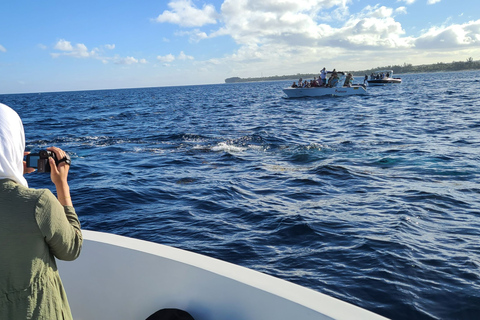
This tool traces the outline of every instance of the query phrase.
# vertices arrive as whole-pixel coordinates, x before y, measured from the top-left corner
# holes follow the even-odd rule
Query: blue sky
[[[354,0],[187,0],[150,1],[94,0],[73,1],[41,0],[31,1],[17,0],[0,2],[0,93],[18,93],[188,85],[222,83],[228,76],[250,77],[319,72],[321,68],[344,70],[358,70],[405,63],[420,64],[441,62],[464,61],[469,58],[480,61],[480,0],[392,0],[388,1]]]

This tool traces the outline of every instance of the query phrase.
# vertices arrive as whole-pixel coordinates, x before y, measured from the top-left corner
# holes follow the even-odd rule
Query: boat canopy
[[[335,72],[339,75],[345,75],[345,72],[337,71]],[[332,71],[327,71],[327,74],[331,74],[334,72]]]

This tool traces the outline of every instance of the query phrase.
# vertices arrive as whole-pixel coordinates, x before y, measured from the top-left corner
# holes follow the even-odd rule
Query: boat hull
[[[84,230],[84,244],[80,257],[73,262],[58,261],[58,268],[67,293],[74,320],[108,319],[145,319],[158,310],[165,308],[178,308],[187,311],[197,320],[260,320],[270,319],[283,320],[300,319],[304,320],[317,319],[386,319],[369,311],[312,290],[256,271],[191,252],[141,240],[106,233]]]
[[[367,80],[369,86],[383,86],[391,84],[399,84],[402,82],[401,78],[389,78],[387,79],[371,80]]]
[[[287,88],[283,89],[284,93],[290,98],[314,97],[329,96],[342,96],[362,94],[366,94],[366,90],[364,86],[358,85],[348,87],[335,87],[331,88],[325,87],[300,88]]]

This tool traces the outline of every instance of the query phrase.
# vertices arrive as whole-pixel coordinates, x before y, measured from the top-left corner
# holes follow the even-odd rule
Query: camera
[[[49,161],[49,157],[52,157],[57,165],[59,163],[55,153],[51,151],[47,150],[40,150],[39,153],[32,153],[27,155],[26,158],[26,166],[28,167],[37,168],[38,172],[51,172],[51,169]]]

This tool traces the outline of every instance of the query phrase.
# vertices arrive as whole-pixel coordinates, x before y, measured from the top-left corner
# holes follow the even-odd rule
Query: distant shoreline
[[[393,70],[394,74],[418,73],[439,72],[467,71],[470,70],[480,70],[480,60],[474,61],[472,57],[465,61],[461,61],[448,63],[440,63],[414,66],[410,64],[387,66],[357,71],[345,71],[343,72],[351,73],[355,76],[360,76],[369,75],[373,72],[379,70]],[[252,82],[267,81],[290,80],[301,78],[306,79],[315,77],[319,75],[320,69],[318,73],[289,75],[262,77],[243,78],[237,77],[233,77],[225,79],[225,83],[233,83]]]

